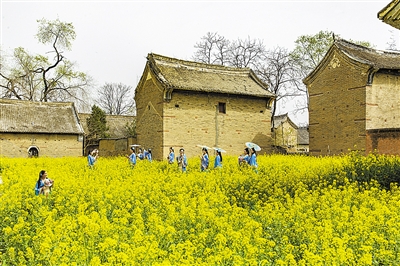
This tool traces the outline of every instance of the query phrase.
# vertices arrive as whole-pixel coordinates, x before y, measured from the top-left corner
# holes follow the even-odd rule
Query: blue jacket
[[[250,158],[249,163],[250,166],[258,167],[256,158],[256,154],[253,153]]]
[[[169,154],[168,161],[170,164],[174,163],[174,152],[170,152]]]
[[[132,165],[136,165],[136,155],[137,154],[133,153],[129,156],[129,161]]]
[[[41,180],[40,180],[36,183],[35,188],[35,195],[39,195],[40,191],[41,188],[44,187],[44,182]]]
[[[218,155],[215,157],[214,168],[218,167],[222,167],[221,157]]]
[[[201,158],[201,170],[204,170],[208,168],[209,164],[209,157],[207,153],[205,153]]]
[[[88,156],[88,164],[89,166],[93,166],[96,160],[95,159],[90,153]]]

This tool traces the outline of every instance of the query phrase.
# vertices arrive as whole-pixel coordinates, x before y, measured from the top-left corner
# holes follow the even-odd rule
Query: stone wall
[[[39,157],[47,157],[82,156],[83,148],[83,142],[79,139],[78,135],[54,134],[27,134],[5,133],[0,133],[0,156],[9,157],[21,157],[25,158],[29,157],[28,152],[29,147],[34,146],[38,148],[39,152]]]
[[[336,53],[331,59],[325,67],[311,83],[308,87],[310,97],[309,100],[309,137],[310,155],[331,155],[345,153],[352,149],[365,150],[366,126],[366,92],[367,76],[368,68],[362,65],[357,65]]]

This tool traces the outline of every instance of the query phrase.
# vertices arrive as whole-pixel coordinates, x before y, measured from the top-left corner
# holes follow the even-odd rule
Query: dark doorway
[[[28,156],[31,157],[38,157],[39,155],[39,151],[37,147],[30,147],[28,151]]]

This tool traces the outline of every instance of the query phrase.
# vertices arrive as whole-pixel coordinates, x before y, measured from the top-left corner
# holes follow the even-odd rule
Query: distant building
[[[267,90],[267,85],[261,82],[251,69],[246,68],[242,69],[181,60],[151,53],[147,57],[147,62],[140,81],[136,89],[135,98],[137,109],[137,142],[145,148],[152,148],[154,158],[159,159],[167,158],[170,146],[174,147],[177,155],[179,148],[184,148],[188,157],[198,156],[200,152],[198,144],[225,149],[228,154],[237,155],[242,153],[246,142],[254,142],[262,147],[262,152],[271,152],[272,142],[270,126],[271,122],[271,115],[270,108],[275,96]]]
[[[273,132],[272,136],[274,141],[274,145],[278,147],[282,148],[288,153],[295,153],[297,149],[297,131],[298,127],[289,117],[287,113],[278,116],[274,116],[274,123]]]
[[[129,154],[129,148],[131,144],[136,144],[135,136],[130,136],[127,132],[127,126],[132,126],[136,119],[136,116],[128,115],[106,115],[106,121],[109,128],[108,133],[110,138],[104,139],[100,139],[98,145],[88,146],[90,147],[85,147],[84,155],[88,155],[89,151],[95,148],[99,150],[99,156],[116,156],[124,154]],[[87,120],[91,115],[91,113],[78,113],[86,136],[89,131],[87,125]]]
[[[308,127],[299,127],[297,130],[297,146],[296,153],[307,154],[309,153],[309,136]]]
[[[274,141],[274,145],[278,152],[291,153],[308,153],[309,146],[309,142],[308,127],[298,127],[290,118],[287,113],[278,116],[274,116],[274,124],[272,132],[272,137]]]
[[[84,132],[75,108],[73,103],[49,102],[37,102],[16,100],[4,99],[0,99],[0,156],[9,157],[52,157],[75,156],[82,156],[83,140]]]
[[[330,155],[346,153],[350,150],[359,150],[367,152],[375,151],[386,154],[400,154],[400,53],[381,51],[364,47],[341,39],[336,39],[318,66],[303,80],[307,87],[309,94],[309,135],[310,155]]]

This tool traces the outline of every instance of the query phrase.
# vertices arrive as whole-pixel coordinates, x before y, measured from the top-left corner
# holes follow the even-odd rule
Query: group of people
[[[179,151],[179,156],[176,157],[176,160],[179,168],[184,172],[187,170],[188,162],[188,161],[187,157],[183,148],[182,147]],[[175,159],[175,156],[173,147],[170,147],[169,149],[169,153],[167,157],[167,159],[169,164],[173,164]]]
[[[244,148],[244,154],[239,157],[239,165],[247,164],[255,168],[258,168],[256,156],[256,152],[254,148]],[[209,155],[207,147],[202,147],[202,153],[200,156],[200,171],[207,171],[209,168]],[[188,161],[183,148],[179,149],[179,156],[176,157],[176,160],[180,169],[184,172],[187,171]],[[216,155],[214,161],[214,168],[221,168],[223,159],[222,158],[222,149],[216,149]],[[173,164],[175,159],[174,151],[173,147],[170,147],[169,152],[167,159],[170,164]]]
[[[244,150],[244,152],[240,157],[239,155],[238,161],[239,165],[248,165],[253,167],[256,168],[258,167],[257,160],[257,156],[255,148],[250,148],[246,147]]]
[[[136,165],[137,159],[141,160],[145,160],[146,159],[151,162],[152,160],[152,152],[150,148],[148,150],[140,148],[139,147],[138,154],[136,154],[136,151],[134,146],[131,146],[131,154],[128,156],[126,156],[128,159],[131,166],[133,167]]]
[[[207,171],[209,167],[209,157],[208,150],[206,147],[202,147],[202,154],[200,157],[201,163],[200,170],[203,171]],[[214,168],[221,168],[222,166],[222,152],[220,149],[216,149],[216,156],[214,160]]]
[[[169,153],[167,157],[169,164],[173,164],[176,161],[180,170],[184,172],[187,170],[188,160],[184,148],[180,148],[179,152],[179,156],[175,158],[174,147],[169,147]],[[134,146],[130,146],[131,154],[126,156],[128,159],[131,166],[134,167],[136,164],[138,159],[140,160],[144,160],[146,159],[151,162],[152,160],[152,152],[150,148],[148,150],[139,148],[137,154]],[[254,148],[250,148],[246,147],[243,154],[239,156],[238,161],[241,166],[245,164],[254,167],[252,168],[257,168],[256,150]],[[200,156],[200,171],[207,171],[209,168],[209,155],[207,147],[202,147],[202,153]],[[214,168],[222,168],[222,149],[215,148],[216,154],[214,161]],[[98,151],[99,150],[95,149],[89,153],[88,158],[88,163],[89,167],[93,167],[98,158]]]
[[[48,178],[47,173],[45,170],[41,170],[39,173],[39,177],[37,183],[36,181],[35,190],[35,195],[44,195],[47,197],[51,192],[54,184],[54,180]]]

